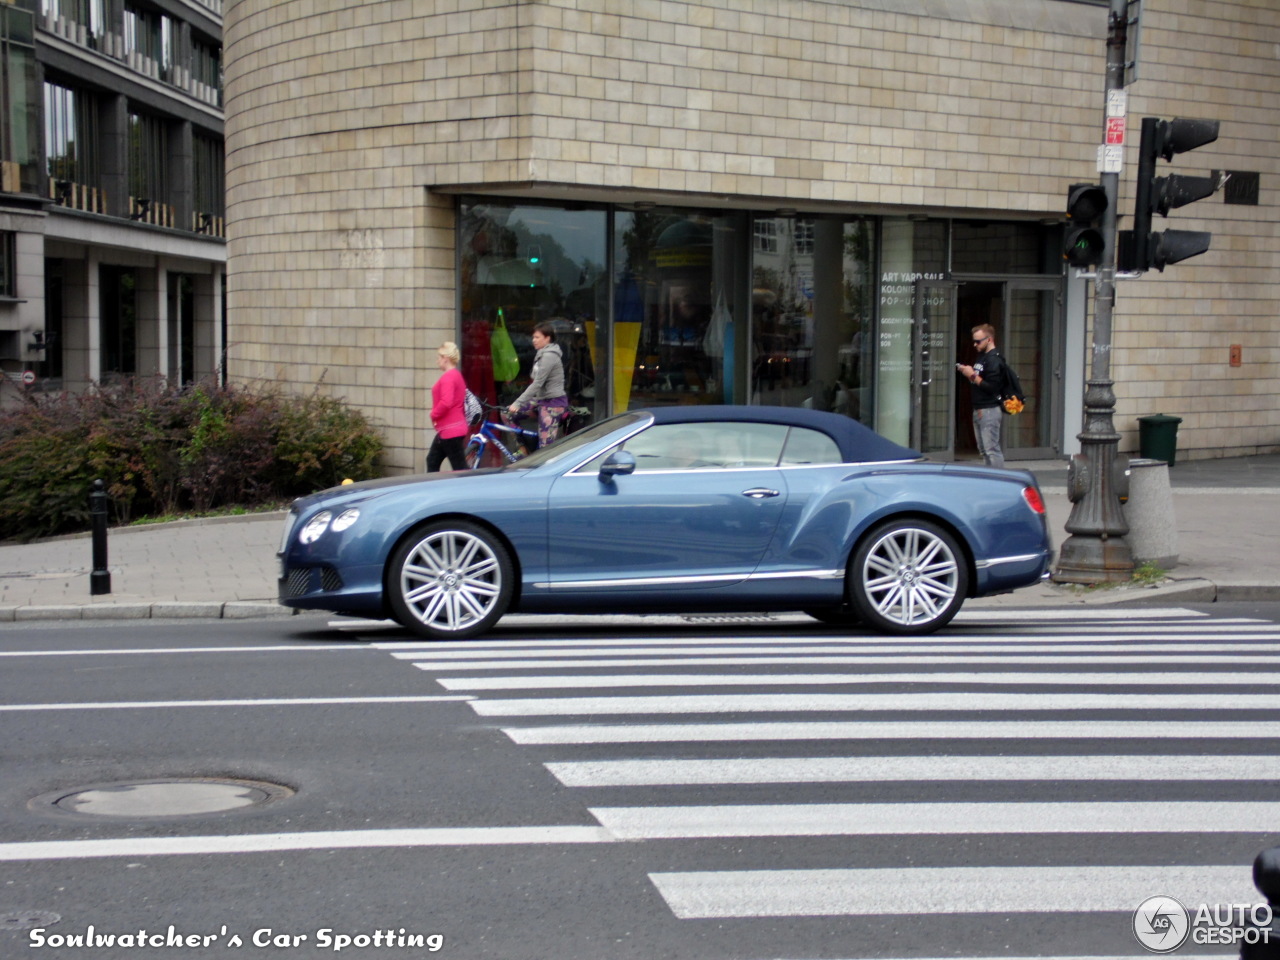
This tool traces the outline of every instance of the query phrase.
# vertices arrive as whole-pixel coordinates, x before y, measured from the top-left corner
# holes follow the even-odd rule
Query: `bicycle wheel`
[[[483,459],[484,451],[484,444],[475,437],[468,444],[464,452],[465,463],[468,469],[476,469],[480,466]]]

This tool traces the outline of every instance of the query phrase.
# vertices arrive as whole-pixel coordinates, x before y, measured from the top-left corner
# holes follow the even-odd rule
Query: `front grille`
[[[298,568],[291,571],[284,585],[284,597],[301,597],[309,591],[311,576],[311,570],[307,568]]]
[[[324,591],[329,592],[341,590],[344,584],[340,575],[336,569],[326,565],[320,568],[320,579],[321,587]]]

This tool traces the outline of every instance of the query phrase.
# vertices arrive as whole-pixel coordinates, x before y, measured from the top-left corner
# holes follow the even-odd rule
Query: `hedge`
[[[0,539],[30,539],[89,528],[88,493],[93,479],[104,479],[116,523],[189,511],[206,512],[230,506],[262,507],[350,480],[374,478],[384,441],[365,416],[336,399],[322,395],[292,396],[267,387],[221,386],[211,381],[174,389],[161,380],[126,380],[77,395],[32,396],[13,409],[0,411]]]

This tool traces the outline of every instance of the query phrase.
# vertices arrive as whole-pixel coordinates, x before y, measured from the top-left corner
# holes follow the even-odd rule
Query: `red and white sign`
[[[1105,143],[1109,145],[1122,145],[1125,141],[1125,126],[1126,122],[1124,117],[1108,117],[1106,120],[1106,136]]]
[[[22,374],[22,382],[27,385],[34,384],[36,376],[33,370],[25,370]]]

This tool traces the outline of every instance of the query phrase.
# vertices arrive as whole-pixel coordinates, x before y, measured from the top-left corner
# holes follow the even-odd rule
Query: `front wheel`
[[[485,632],[493,626],[507,609],[513,590],[514,569],[507,549],[493,534],[478,525],[463,521],[441,521],[418,529],[395,550],[389,563],[386,581],[388,601],[395,619],[413,632],[428,639],[464,639]]]
[[[953,620],[968,593],[968,572],[962,551],[953,536],[932,522],[916,519],[887,521],[873,529],[859,545],[853,556],[848,575],[848,590],[850,603],[866,625],[883,632],[904,635],[926,634],[937,630]]]

